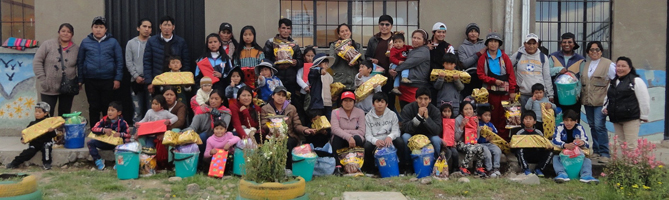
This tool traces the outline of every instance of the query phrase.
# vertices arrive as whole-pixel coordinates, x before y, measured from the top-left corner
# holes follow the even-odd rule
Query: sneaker
[[[559,183],[563,183],[569,181],[570,181],[570,179],[566,173],[559,173],[557,177],[554,178],[555,182]],[[581,180],[583,180],[582,178]]]
[[[44,170],[51,170],[52,166],[51,164],[44,164],[43,167]]]
[[[586,177],[581,177],[580,180],[580,182],[587,183],[595,182],[593,183],[597,184],[599,183],[599,180],[594,178],[595,177],[589,176],[584,176]]]
[[[502,176],[500,171],[498,170],[500,169],[493,169],[492,173],[490,173],[490,177],[495,178],[500,177]]]
[[[104,170],[105,166],[104,162],[106,162],[102,159],[99,159],[95,161],[95,164],[98,170]]]
[[[469,176],[471,173],[467,170],[469,169],[463,168],[461,166],[460,171],[463,176]]]
[[[532,174],[531,170],[529,169],[524,169],[524,174],[527,175]]]
[[[6,169],[14,169],[18,168],[18,166],[11,163],[6,165]]]
[[[604,164],[609,162],[610,158],[602,156],[601,156],[599,157],[598,158],[598,162],[600,163],[604,163]]]
[[[477,168],[475,172],[475,173],[481,177],[487,177],[487,175],[485,169],[481,167],[482,168]]]
[[[409,79],[407,78],[406,78],[402,78],[400,82],[402,83],[406,83],[409,84],[413,82]]]
[[[397,95],[401,95],[402,94],[399,90],[398,88],[393,88],[390,92]]]
[[[544,175],[540,169],[535,169],[535,174],[539,177],[544,177]]]

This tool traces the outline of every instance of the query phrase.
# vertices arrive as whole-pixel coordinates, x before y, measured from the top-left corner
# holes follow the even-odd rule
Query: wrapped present
[[[331,124],[330,123],[325,116],[319,116],[319,117],[312,121],[312,128],[316,130],[316,131],[320,131],[322,130],[331,128]]]
[[[448,166],[447,160],[444,153],[442,152],[435,162],[433,169],[432,175],[435,177],[442,178],[448,178],[449,175]]]
[[[443,128],[442,137],[444,144],[449,147],[453,147],[456,145],[454,137],[455,131],[455,119],[442,118],[442,124]]]
[[[511,129],[521,127],[522,120],[521,119],[521,109],[520,102],[516,101],[512,103],[508,101],[502,101],[502,106],[504,107],[505,111],[506,124],[505,128],[507,129]]]
[[[490,141],[489,142],[499,147],[505,154],[510,153],[510,150],[508,142],[493,132],[491,128],[487,126],[482,126],[481,129],[480,133],[482,137],[487,138],[492,137],[492,140]]]
[[[356,147],[352,148],[343,148],[336,151],[339,156],[340,163],[344,166],[344,173],[348,175],[355,176],[364,175],[360,170],[364,163],[364,148],[360,147]]]
[[[476,103],[481,104],[489,103],[488,102],[489,93],[488,90],[484,87],[483,87],[479,89],[473,89],[472,94],[476,102]]]
[[[458,74],[460,79],[462,83],[470,83],[471,81],[471,75],[468,73],[463,71],[455,70],[437,69],[433,69],[430,74],[430,81],[436,81],[439,77],[439,73],[442,72],[446,73],[446,77],[445,75],[444,80],[446,82],[453,82],[454,80],[453,75]]]
[[[363,100],[374,92],[374,85],[376,84],[379,86],[385,85],[388,78],[382,75],[378,74],[377,74],[365,82],[356,89],[354,93],[355,93],[356,99],[358,102],[363,101]]]
[[[432,143],[431,142],[427,136],[420,134],[416,134],[409,139],[407,145],[411,150],[419,150],[428,145]]]
[[[340,82],[335,82],[331,84],[330,83],[331,96],[334,97],[336,96],[344,90],[346,86],[344,85]]]
[[[159,121],[136,123],[136,126],[138,126],[137,130],[137,134],[138,136],[154,134],[161,133],[163,133],[167,131],[167,125],[165,125],[165,120],[157,120]]]
[[[257,106],[261,107],[265,105],[265,103],[262,99],[258,98],[253,98],[253,103]]]
[[[349,65],[353,64],[361,57],[361,53],[357,50],[355,48],[353,43],[352,45],[352,41],[351,39],[347,39],[345,40],[340,40],[335,43],[335,49],[337,53],[337,55],[344,59],[344,60],[349,61]]]
[[[212,156],[212,159],[208,173],[208,176],[222,178],[224,175],[225,167],[227,162],[228,152],[228,151],[217,149],[217,153]]]
[[[46,119],[45,119],[40,122],[33,125],[23,130],[22,131],[22,136],[25,143],[27,143],[44,134],[50,131],[48,131],[49,128],[53,129],[57,128],[61,126],[65,123],[65,120],[61,117],[51,117]]]
[[[265,124],[268,128],[270,133],[275,136],[279,136],[286,137],[288,134],[288,126],[285,121],[289,118],[288,117],[283,115],[274,115],[266,117],[270,120]]]
[[[466,121],[466,123],[464,131],[465,140],[464,141],[465,144],[477,144],[478,136],[478,126],[477,117],[475,116],[473,117],[465,117],[464,121]]]
[[[195,143],[199,145],[203,144],[203,143],[200,137],[196,132],[192,130],[187,130],[189,131],[186,131],[180,135],[179,136],[177,141],[179,142],[177,143],[181,145]]]
[[[97,135],[91,132],[88,136],[89,138],[93,139],[109,144],[116,146],[122,144],[123,144],[123,139],[120,137],[115,137],[113,136],[116,132],[117,131],[112,131],[112,136],[109,136],[104,134],[100,135]]]
[[[171,131],[166,131],[163,138],[162,144],[164,145],[173,146],[178,145],[179,134],[177,132]]]
[[[294,52],[293,50],[293,46],[295,46],[295,43],[283,40],[275,36],[273,45],[274,49],[274,53],[276,61],[274,63],[275,65],[284,64],[293,64],[293,56]]]
[[[156,174],[155,167],[156,169],[157,164],[157,160],[156,160],[154,155],[150,155],[142,154],[140,156],[140,173],[142,177],[146,177],[151,176]]]
[[[541,103],[541,111],[543,123],[543,129],[544,137],[550,140],[553,136],[555,129],[556,125],[555,124],[555,113],[553,109],[554,108],[546,108],[547,105],[551,105],[552,107],[551,103],[547,102],[545,103]]]
[[[194,76],[192,72],[165,72],[155,77],[152,82],[153,85],[191,85],[195,84],[194,80]]]
[[[534,134],[536,135],[513,135],[511,139],[511,143],[510,144],[511,148],[547,148],[549,149],[553,147],[553,146],[552,142],[544,137],[540,136],[542,135]]]

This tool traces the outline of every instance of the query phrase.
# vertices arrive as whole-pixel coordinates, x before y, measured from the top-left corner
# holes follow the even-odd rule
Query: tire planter
[[[306,196],[305,193],[305,188],[306,184],[304,179],[301,177],[297,177],[296,180],[288,182],[282,183],[278,183],[274,182],[258,184],[258,183],[252,181],[240,180],[239,187],[239,197],[242,199],[268,199],[279,200],[300,199]]]
[[[42,194],[41,190],[40,190],[35,191],[35,192],[23,195],[10,197],[4,197],[0,198],[0,200],[41,200],[42,198]]]
[[[2,199],[1,197],[11,197],[11,199],[17,196],[25,195],[35,193],[37,190],[37,179],[35,176],[24,174],[0,174],[0,178],[3,181],[0,181],[0,199]],[[22,177],[21,181],[5,181],[5,179],[14,178],[18,177]],[[41,198],[41,191],[40,196]]]

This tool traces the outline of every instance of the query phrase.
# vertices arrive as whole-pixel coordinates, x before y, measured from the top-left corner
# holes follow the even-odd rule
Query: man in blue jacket
[[[154,77],[163,73],[169,71],[169,63],[165,60],[170,57],[177,56],[181,58],[182,67],[181,70],[185,72],[190,71],[190,60],[188,48],[186,42],[183,38],[173,34],[175,27],[175,19],[169,16],[164,16],[159,21],[159,27],[161,31],[160,36],[151,37],[147,42],[144,53],[144,75],[143,73],[144,83],[148,84],[147,88],[150,93],[155,94],[153,86],[151,83]]]
[[[107,33],[106,20],[103,16],[94,17],[92,24],[92,33],[87,36],[81,43],[77,60],[79,85],[85,84],[85,91],[88,99],[89,107],[89,121],[99,121],[101,116],[107,116],[107,107],[113,98],[113,90],[119,89],[123,74],[123,67],[124,61],[121,47],[116,39],[112,38],[111,34]],[[94,124],[90,123],[91,127]]]

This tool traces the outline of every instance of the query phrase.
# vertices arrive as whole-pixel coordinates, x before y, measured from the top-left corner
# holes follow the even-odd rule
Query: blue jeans
[[[396,77],[393,84],[393,87],[399,87],[401,78],[408,78],[409,76],[409,71],[408,69],[400,72],[401,73],[400,77]],[[390,64],[390,69],[394,69],[398,66],[397,65],[393,64]]]
[[[502,153],[501,149],[496,145],[492,143],[484,143],[480,145],[482,145],[484,150],[485,160],[485,167],[487,171],[490,171],[494,169],[499,169],[500,167],[500,157]]]
[[[148,109],[150,109],[151,104],[151,100],[152,98],[146,87],[147,86],[143,84],[139,86],[136,87],[140,87],[142,88],[137,91],[131,90],[132,94],[132,99],[135,112],[134,115],[134,122],[139,122],[144,116]],[[137,83],[132,83],[135,84]]]
[[[588,158],[584,158],[583,164],[581,168],[580,175],[580,177],[592,176],[592,163],[590,159]],[[554,157],[553,155],[553,166],[556,173],[557,174],[563,173],[567,174],[564,167],[560,161],[561,160],[559,155],[555,155]]]
[[[609,150],[609,142],[608,133],[605,125],[606,121],[606,117],[601,111],[603,106],[588,106],[584,105],[586,113],[588,124],[590,126],[593,144],[593,151],[598,154],[604,157],[610,157]]]
[[[152,148],[156,148],[154,140],[157,137],[154,135],[144,135],[146,136],[141,136],[139,137],[144,137],[144,144],[142,144],[144,148],[145,147]]]
[[[439,155],[441,150],[442,145],[442,141],[440,137],[438,136],[433,136],[429,138],[431,142],[431,143],[434,147],[434,151],[435,157],[436,159]],[[409,139],[413,136],[408,133],[404,133],[403,135],[402,133],[402,138],[405,142],[406,144],[404,148],[405,148],[405,158],[407,158],[407,160],[411,160],[411,151],[408,146],[409,140]]]

